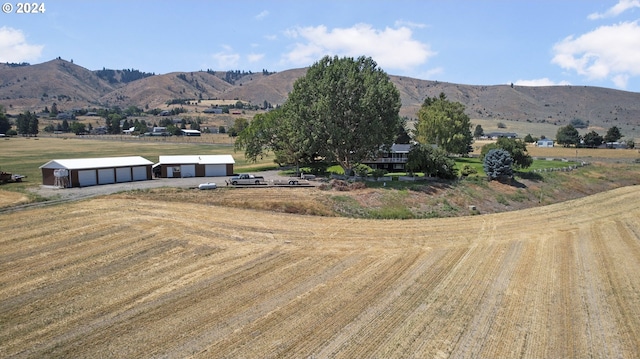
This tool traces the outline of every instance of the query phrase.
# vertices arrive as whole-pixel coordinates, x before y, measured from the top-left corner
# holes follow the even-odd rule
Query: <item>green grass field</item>
[[[253,171],[275,168],[272,157],[267,157],[255,163],[247,161],[243,152],[234,152],[232,144],[218,144],[163,142],[127,141],[87,139],[77,138],[63,138],[47,137],[29,138],[18,137],[0,140],[0,153],[2,153],[0,168],[3,171],[27,176],[24,183],[6,186],[2,189],[21,188],[42,184],[42,175],[39,167],[51,160],[62,159],[131,156],[140,156],[157,163],[160,155],[204,155],[231,154],[236,162],[234,167],[235,171]]]

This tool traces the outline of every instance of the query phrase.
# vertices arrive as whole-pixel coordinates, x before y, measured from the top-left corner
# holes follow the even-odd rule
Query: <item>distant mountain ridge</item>
[[[55,102],[60,109],[119,106],[124,108],[133,105],[144,108],[165,108],[167,101],[174,99],[239,99],[260,105],[265,101],[275,105],[283,103],[292,89],[294,81],[307,73],[305,68],[288,70],[274,73],[256,72],[234,78],[233,84],[224,80],[226,72],[203,71],[177,72],[156,75],[133,70],[92,70],[58,58],[44,63],[31,65],[20,64],[14,65],[0,64],[0,102],[9,112],[40,111]],[[402,105],[401,115],[414,119],[424,99],[445,93],[450,100],[463,103],[469,116],[473,119],[487,119],[563,125],[577,118],[605,128],[617,123],[640,128],[640,93],[588,86],[565,86],[531,87],[503,85],[467,85],[417,79],[402,76],[388,75],[401,94]]]

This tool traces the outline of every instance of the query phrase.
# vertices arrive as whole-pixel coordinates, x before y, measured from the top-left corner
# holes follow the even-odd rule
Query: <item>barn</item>
[[[139,156],[130,156],[128,157],[88,158],[52,160],[41,166],[43,181],[43,185],[47,185],[63,187],[79,187],[147,180],[152,180],[152,168],[153,162]]]
[[[231,155],[174,155],[170,156],[159,156],[159,162],[153,166],[155,175],[164,178],[210,177],[221,176],[229,176],[233,174],[235,161]]]

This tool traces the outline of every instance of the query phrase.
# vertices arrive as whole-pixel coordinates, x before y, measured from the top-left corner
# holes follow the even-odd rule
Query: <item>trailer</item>
[[[300,186],[309,185],[309,182],[305,180],[301,180],[300,178],[294,177],[290,177],[292,178],[284,179],[273,180],[273,185],[278,186],[286,186],[284,185],[293,186]]]
[[[23,175],[9,173],[7,172],[1,171],[0,174],[0,182],[2,183],[15,182],[22,182],[22,179],[27,177]]]

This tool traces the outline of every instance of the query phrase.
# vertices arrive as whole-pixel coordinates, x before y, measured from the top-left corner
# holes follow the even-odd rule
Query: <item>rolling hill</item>
[[[293,69],[271,74],[257,73],[245,73],[229,82],[225,81],[225,72],[202,71],[180,72],[149,76],[129,82],[111,81],[99,76],[100,71],[92,71],[62,59],[55,59],[41,64],[18,66],[0,63],[0,103],[11,113],[18,113],[26,110],[39,111],[56,103],[59,109],[66,110],[83,107],[137,106],[147,108],[166,108],[166,102],[173,99],[239,99],[259,105],[266,101],[274,105],[283,103],[292,89],[294,81],[304,75],[307,69]],[[400,92],[402,102],[401,115],[415,119],[417,111],[426,97],[438,96],[442,91],[451,100],[463,103],[466,107],[468,115],[479,123],[512,122],[511,129],[528,129],[537,126],[558,126],[567,124],[574,119],[587,120],[593,129],[606,129],[616,124],[627,138],[640,135],[640,93],[623,91],[607,88],[580,86],[527,87],[504,85],[494,85],[490,86],[457,84],[390,75],[391,79]]]

